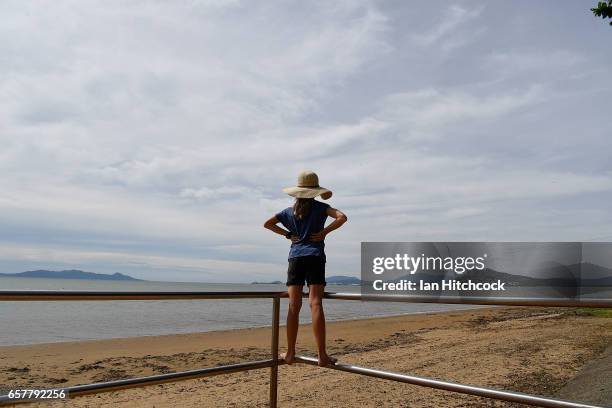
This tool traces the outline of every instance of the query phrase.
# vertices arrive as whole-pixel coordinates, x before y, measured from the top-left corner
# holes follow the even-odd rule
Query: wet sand
[[[572,399],[567,387],[589,363],[600,358],[612,344],[612,318],[565,309],[508,307],[401,316],[327,323],[329,352],[345,363],[470,384],[552,396],[562,393],[565,399]],[[11,388],[59,388],[72,385],[172,372],[270,358],[270,328],[250,329],[176,335],[0,347],[0,387],[5,392]],[[377,379],[299,364],[279,367],[279,406],[330,407],[364,406],[428,407],[519,406],[490,400]],[[267,406],[269,369],[247,372],[81,397],[64,402],[48,402],[30,405],[45,407],[235,407]],[[315,355],[310,325],[300,326],[298,354]],[[588,403],[593,392],[584,392],[588,380],[576,397]],[[284,331],[281,327],[281,352],[285,343]],[[612,380],[612,366],[606,376]]]

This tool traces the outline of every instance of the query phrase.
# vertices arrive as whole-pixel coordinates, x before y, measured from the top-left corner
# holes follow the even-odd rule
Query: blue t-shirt
[[[324,228],[327,215],[326,211],[331,205],[314,200],[309,213],[303,220],[297,220],[293,214],[293,208],[289,207],[276,214],[276,218],[281,222],[284,227],[290,231],[292,235],[300,236],[300,240],[291,244],[289,255],[289,259],[296,257],[314,255],[322,256],[325,260],[324,245],[324,241],[313,242],[309,240],[309,236],[314,233],[320,232]]]

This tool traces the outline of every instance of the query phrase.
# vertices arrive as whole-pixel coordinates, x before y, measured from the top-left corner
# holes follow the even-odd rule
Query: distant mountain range
[[[20,277],[33,278],[68,279],[106,280],[135,281],[141,281],[141,279],[137,279],[127,275],[119,273],[110,274],[106,274],[87,272],[79,270],[64,270],[60,271],[40,270],[33,271],[29,271],[17,273],[0,273],[0,277]]]
[[[276,279],[276,281],[262,282],[256,281],[250,283],[252,284],[279,284],[284,283]]]
[[[87,272],[80,270],[64,270],[60,271],[42,270],[29,271],[16,273],[0,273],[0,278],[5,277],[41,278],[54,279],[74,279],[97,280],[132,281],[142,281],[141,279],[137,279],[125,274],[118,273],[110,274],[106,274]],[[330,284],[345,285],[360,284],[361,281],[357,278],[348,276],[331,276],[325,279]],[[270,282],[252,282],[252,284],[282,284],[283,282],[278,280]]]
[[[331,276],[326,278],[326,282],[329,284],[344,285],[357,285],[361,284],[361,280],[355,277],[347,276]]]
[[[361,280],[355,277],[345,276],[331,276],[326,278],[326,282],[329,284],[340,285],[359,285],[361,282]],[[253,282],[250,284],[280,284],[285,282],[278,281],[264,282]]]

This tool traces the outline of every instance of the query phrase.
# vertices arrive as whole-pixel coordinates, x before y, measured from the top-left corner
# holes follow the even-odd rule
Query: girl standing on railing
[[[299,313],[301,308],[303,287],[306,282],[309,288],[309,304],[311,309],[313,333],[318,349],[318,366],[325,366],[336,363],[337,359],[328,355],[326,351],[325,322],[322,301],[325,284],[325,268],[326,258],[324,250],[324,240],[329,233],[343,225],[348,219],[343,212],[315,199],[319,194],[325,201],[332,196],[332,191],[319,186],[318,176],[312,171],[304,171],[299,174],[297,186],[285,188],[283,191],[296,198],[294,205],[283,210],[265,222],[264,227],[292,241],[289,253],[287,279],[289,302],[287,321],[287,352],[279,356],[288,364],[293,364],[299,323]],[[325,221],[328,216],[335,219],[325,228]],[[278,223],[282,224],[286,229],[279,227]]]

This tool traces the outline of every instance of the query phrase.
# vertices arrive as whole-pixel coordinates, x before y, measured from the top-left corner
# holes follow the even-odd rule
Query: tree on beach
[[[599,1],[597,6],[593,8],[591,8],[591,10],[595,16],[600,17],[604,19],[608,18],[612,19],[612,0],[607,0],[607,2],[605,1]],[[612,25],[612,21],[610,21],[609,25]]]

